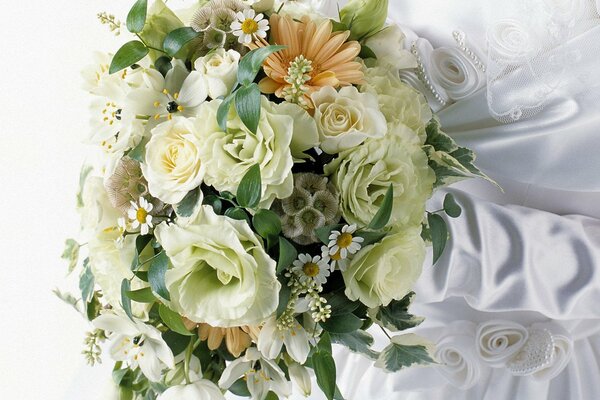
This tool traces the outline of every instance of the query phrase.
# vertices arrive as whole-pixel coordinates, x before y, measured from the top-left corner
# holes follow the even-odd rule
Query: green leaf
[[[367,46],[363,44],[361,44],[361,51],[359,55],[359,57],[363,59],[367,59],[371,58],[373,59],[377,59],[377,57],[373,50]]]
[[[234,101],[236,95],[236,91],[234,91],[223,100],[219,107],[217,111],[217,119],[219,126],[224,133],[228,131],[227,127],[227,123],[232,102]]]
[[[373,337],[368,333],[362,330],[358,330],[350,333],[332,333],[331,338],[332,342],[338,344],[345,346],[353,352],[363,354],[372,360],[376,360],[380,354],[370,348],[374,342]]]
[[[141,303],[152,303],[156,301],[156,298],[153,293],[151,288],[147,287],[147,288],[140,289],[135,291],[130,291],[126,292],[127,297],[136,302]]]
[[[458,146],[452,138],[443,132],[441,130],[440,122],[435,118],[429,122],[426,128],[426,134],[427,136],[425,144],[433,147],[437,151],[441,151],[446,153],[450,153],[458,149]]]
[[[142,31],[144,27],[146,21],[147,11],[147,0],[137,0],[136,2],[128,13],[126,22],[127,28],[131,33],[138,33]]]
[[[169,56],[173,57],[189,42],[199,36],[199,33],[190,27],[183,27],[174,30],[169,33],[165,38],[163,44],[163,49]]]
[[[349,27],[345,24],[333,19],[329,20],[331,21],[333,29],[333,32],[348,31],[349,29]]]
[[[454,197],[451,193],[447,193],[445,197],[443,205],[444,206],[444,210],[448,216],[452,217],[453,218],[458,218],[462,214],[462,210],[461,208],[457,203]]]
[[[322,227],[315,230],[315,234],[323,244],[328,245],[329,241],[329,237],[331,234],[331,232],[335,230],[339,231],[342,229],[344,225],[340,224],[335,224],[337,225],[331,225]]]
[[[282,284],[281,287],[279,294],[279,298],[278,307],[276,313],[276,317],[279,318],[285,311],[287,307],[289,301],[291,297],[291,288],[286,284]]]
[[[133,400],[134,398],[134,394],[132,389],[121,386],[120,388],[119,386],[119,400]]]
[[[207,205],[211,206],[216,214],[222,214],[223,205],[222,201],[218,196],[214,195],[209,195],[204,198],[204,199],[202,203],[203,205]]]
[[[139,256],[144,250],[151,241],[153,239],[153,235],[139,235],[136,239],[136,251],[138,255]]]
[[[77,265],[79,258],[79,254],[80,246],[78,242],[73,239],[67,239],[65,242],[65,248],[60,258],[67,260],[69,262],[68,267],[68,272],[69,274],[74,270]]]
[[[291,266],[298,256],[298,252],[294,245],[284,238],[279,236],[279,256],[277,264],[277,274],[279,274]]]
[[[253,83],[248,86],[242,86],[236,91],[235,98],[235,108],[240,118],[246,127],[254,134],[256,134],[260,120],[261,108],[261,96],[259,86],[255,83]]]
[[[321,340],[320,338],[318,345],[317,343],[317,351],[320,352],[324,352],[330,354],[332,354],[332,350],[331,339],[330,335],[328,332],[324,332],[321,336]]]
[[[337,291],[324,294],[323,297],[327,300],[327,304],[331,306],[332,316],[336,316],[353,313],[359,307],[361,303],[357,301],[352,301],[348,299],[348,298],[342,290]]]
[[[387,191],[381,206],[377,213],[372,220],[368,227],[374,230],[378,230],[382,229],[386,226],[390,219],[393,205],[393,187],[391,184]]]
[[[227,209],[224,215],[232,219],[236,220],[240,220],[250,222],[248,215],[244,209],[239,207],[234,207]]]
[[[448,236],[448,232],[446,223],[444,219],[440,216],[436,214],[428,214],[428,222],[431,234],[432,239],[433,251],[433,264],[435,265],[443,253],[445,248]]]
[[[323,328],[327,331],[331,333],[348,333],[353,332],[361,328],[363,324],[362,320],[353,314],[350,313],[341,315],[333,316],[328,319],[324,322],[320,323]]]
[[[175,207],[176,214],[181,217],[191,217],[197,209],[201,204],[200,201],[202,197],[201,187],[197,187],[191,191],[184,197],[182,201],[178,203]]]
[[[282,229],[280,217],[272,211],[264,209],[259,209],[253,217],[252,220],[253,227],[260,236],[268,240],[269,244],[277,238],[280,233]]]
[[[149,53],[149,49],[140,41],[134,40],[123,45],[116,53],[113,58],[109,69],[109,73],[112,74],[131,66],[145,57]]]
[[[58,288],[54,288],[56,289],[53,289],[53,293],[61,300],[72,307],[79,312],[81,312],[77,305],[79,300],[69,293],[65,293],[61,292]]]
[[[409,313],[408,310],[415,296],[415,292],[411,292],[402,299],[398,301],[394,299],[388,306],[382,306],[376,309],[371,310],[369,315],[374,316],[374,319],[383,327],[394,332],[401,331],[418,326],[424,321],[424,318],[415,316]]]
[[[363,248],[369,245],[380,242],[383,239],[387,236],[387,233],[383,232],[376,232],[360,231],[356,233],[356,236],[361,237],[364,239],[362,246]]]
[[[89,166],[83,166],[80,172],[79,185],[79,189],[77,195],[77,207],[80,208],[84,207],[83,198],[83,191],[85,184],[86,181],[89,175],[93,170],[93,167]]]
[[[170,295],[165,283],[165,275],[168,269],[169,261],[168,257],[164,251],[163,251],[156,255],[151,264],[148,271],[148,277],[149,283],[153,291],[166,300],[170,301]]]
[[[336,368],[334,360],[331,354],[326,352],[320,352],[320,351],[313,354],[312,359],[313,369],[314,369],[318,384],[328,400],[333,400],[336,389]]]
[[[118,386],[120,385],[124,377],[130,370],[128,369],[115,369],[117,370],[113,370],[112,375],[114,383]]]
[[[239,206],[247,208],[255,208],[259,203],[261,199],[262,189],[261,174],[259,165],[255,165],[250,168],[241,181],[237,191],[237,199]]]
[[[270,391],[267,395],[265,399],[266,400],[279,400],[279,398],[274,392]]]
[[[84,306],[91,301],[94,291],[95,280],[89,263],[89,259],[85,258],[84,263],[83,270],[80,276],[79,285],[80,290],[82,295]]]
[[[171,57],[165,56],[160,56],[154,63],[155,68],[164,76],[162,77],[166,77],[167,73],[172,69]]]
[[[229,391],[239,397],[250,398],[251,394],[248,389],[246,381],[242,378],[240,378],[229,387],[228,390]]]
[[[287,47],[285,46],[268,46],[256,49],[246,54],[240,61],[238,69],[238,82],[243,85],[247,85],[253,82],[261,68],[264,61],[272,54]]]
[[[133,317],[132,310],[131,300],[127,295],[127,293],[131,291],[130,282],[128,279],[123,279],[121,285],[121,305],[127,316],[133,321]]]
[[[185,336],[192,336],[195,334],[190,332],[186,329],[181,316],[177,313],[173,311],[166,306],[160,303],[159,310],[159,314],[161,319],[165,324],[168,328],[175,332]]]
[[[375,366],[384,368],[388,371],[392,372],[396,372],[404,368],[410,367],[413,365],[423,365],[436,362],[431,357],[426,347],[422,345],[406,345],[393,342],[398,338],[393,338],[391,343],[381,352]]]
[[[139,162],[139,163],[143,163],[145,162],[145,158],[146,146],[149,141],[149,139],[145,137],[136,145],[136,146],[127,153],[127,156],[132,159]]]

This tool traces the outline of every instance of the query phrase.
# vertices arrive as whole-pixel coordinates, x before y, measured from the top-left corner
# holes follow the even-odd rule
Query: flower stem
[[[382,326],[378,325],[386,336],[387,336],[387,338],[391,341],[392,339],[390,335],[388,333]]]
[[[195,340],[197,336],[192,336],[190,340],[190,342],[186,350],[184,362],[184,371],[186,382],[187,384],[191,384],[191,381],[189,372],[191,359],[193,352],[198,346],[200,343],[200,339]]]

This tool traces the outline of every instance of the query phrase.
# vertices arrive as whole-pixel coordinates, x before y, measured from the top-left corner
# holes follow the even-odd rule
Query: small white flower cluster
[[[290,66],[288,69],[288,74],[285,78],[285,81],[291,85],[283,90],[283,96],[286,101],[297,104],[306,109],[309,106],[305,96],[308,92],[309,88],[305,85],[311,78],[310,74],[313,70],[311,61],[307,59],[302,55],[300,55],[290,62]]]

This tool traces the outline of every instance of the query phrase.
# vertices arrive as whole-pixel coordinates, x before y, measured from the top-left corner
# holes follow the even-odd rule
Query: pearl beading
[[[474,65],[480,70],[485,73],[487,69],[485,65],[477,55],[476,53],[469,48],[466,44],[466,33],[457,30],[453,32],[453,36],[458,45],[459,49],[469,58],[473,61]]]
[[[412,44],[411,49],[412,54],[416,57],[417,65],[416,74],[419,79],[431,93],[437,102],[444,106],[448,104],[446,100],[442,97],[433,85],[430,80],[428,76],[424,65],[422,59],[415,43]]]

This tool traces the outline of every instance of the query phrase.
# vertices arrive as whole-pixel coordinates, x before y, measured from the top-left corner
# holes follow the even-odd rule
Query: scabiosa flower
[[[257,15],[253,9],[249,9],[236,13],[237,20],[231,23],[231,28],[235,36],[239,37],[239,42],[243,44],[250,44],[256,37],[265,38],[267,34],[266,33],[269,29],[269,25],[268,21],[264,19],[264,15],[261,13]]]
[[[333,231],[329,237],[330,242],[328,244],[330,256],[335,256],[339,253],[340,259],[346,259],[350,255],[354,254],[360,250],[362,246],[361,244],[365,239],[352,235],[357,231],[357,226],[353,224],[354,225],[345,225],[341,231]]]
[[[297,259],[293,264],[292,272],[296,274],[302,282],[306,282],[310,280],[313,280],[321,285],[325,284],[329,275],[330,275],[329,266],[326,259],[324,259],[320,256],[312,256],[308,254],[300,254]]]
[[[146,235],[149,233],[149,229],[153,227],[152,221],[152,217],[150,214],[153,208],[153,205],[147,201],[144,197],[140,197],[139,204],[132,201],[131,203],[132,207],[128,210],[128,217],[131,221],[131,225],[132,229],[136,229],[139,227],[142,235]]]
[[[110,201],[113,206],[124,213],[128,212],[132,202],[148,194],[148,185],[146,179],[143,177],[139,162],[127,157],[125,157],[120,160],[115,168],[114,173],[105,181],[105,187]]]

